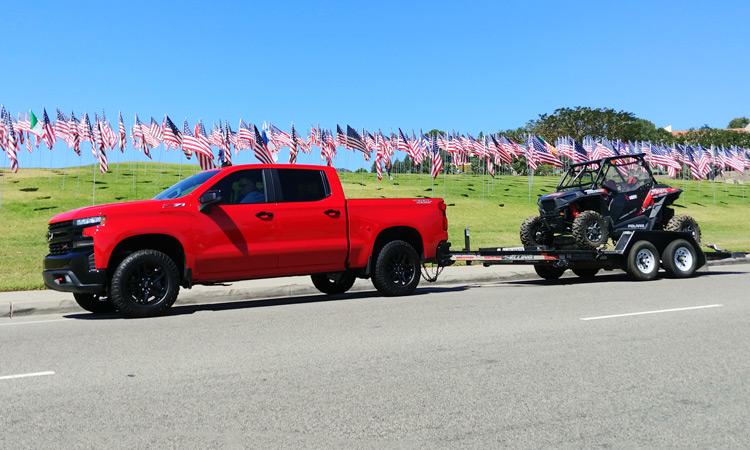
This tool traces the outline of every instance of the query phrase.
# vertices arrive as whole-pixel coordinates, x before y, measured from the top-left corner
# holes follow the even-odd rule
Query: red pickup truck
[[[325,294],[340,294],[350,289],[356,277],[371,278],[374,286],[381,294],[389,296],[412,294],[419,283],[421,262],[434,260],[447,239],[446,205],[442,199],[346,199],[336,171],[328,166],[280,165],[243,165],[204,171],[183,180],[149,200],[100,205],[78,209],[54,216],[49,223],[49,254],[45,257],[43,276],[47,288],[73,293],[80,307],[93,312],[118,312],[127,316],[151,316],[163,313],[175,302],[180,286],[189,288],[193,285],[296,275],[311,275],[314,285]]]

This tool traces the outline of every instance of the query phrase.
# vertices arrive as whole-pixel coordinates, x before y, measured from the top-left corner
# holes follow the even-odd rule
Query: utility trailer
[[[572,246],[497,248],[481,248],[477,251],[470,251],[468,228],[465,234],[465,249],[461,251],[450,251],[445,247],[440,255],[441,265],[449,265],[462,261],[468,264],[480,263],[486,266],[502,264],[516,264],[533,265],[537,274],[543,279],[552,280],[560,278],[567,269],[571,269],[575,274],[583,278],[592,278],[601,270],[623,269],[635,280],[644,281],[654,279],[662,267],[668,275],[677,278],[690,277],[709,260],[727,259],[738,255],[714,247],[712,252],[703,252],[691,233],[687,232],[632,230],[622,232],[612,250],[603,249],[585,250]]]

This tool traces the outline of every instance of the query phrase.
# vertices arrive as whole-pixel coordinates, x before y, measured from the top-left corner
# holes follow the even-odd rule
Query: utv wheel
[[[338,273],[333,273],[317,274],[311,275],[312,282],[317,289],[323,293],[331,295],[346,293],[353,285],[356,278],[352,272],[340,272]]]
[[[685,278],[693,275],[697,267],[697,256],[695,248],[687,240],[679,239],[669,243],[662,253],[662,264],[668,275],[677,278]]]
[[[80,307],[92,313],[112,313],[116,311],[115,307],[109,298],[102,295],[94,294],[74,293],[73,295],[75,300]]]
[[[542,278],[546,280],[557,280],[562,276],[565,271],[565,269],[552,266],[550,265],[538,264],[533,266],[537,274]]]
[[[696,220],[690,216],[686,215],[676,215],[667,223],[666,230],[676,232],[690,232],[697,243],[700,244],[701,238],[701,230]]]
[[[549,246],[553,241],[553,235],[545,226],[540,216],[534,216],[526,219],[522,224],[520,228],[520,237],[522,244],[527,247]]]
[[[654,279],[657,276],[659,268],[659,259],[658,252],[655,246],[647,241],[637,241],[631,248],[628,254],[627,259],[626,270],[633,279],[639,281],[646,281]]]
[[[572,271],[574,274],[583,279],[593,279],[600,270],[596,268],[573,268]]]
[[[414,248],[406,242],[399,240],[388,242],[377,254],[372,280],[374,286],[383,296],[399,296],[413,294],[420,280],[420,258]]]
[[[572,227],[572,235],[578,247],[585,249],[596,249],[607,243],[609,236],[609,231],[606,219],[600,214],[594,211],[584,211],[574,219]]]
[[[139,250],[126,257],[115,270],[111,282],[111,295],[112,301],[118,311],[127,317],[147,317],[160,315],[166,312],[176,300],[179,290],[179,275],[177,267],[173,260],[164,253],[154,250]]]

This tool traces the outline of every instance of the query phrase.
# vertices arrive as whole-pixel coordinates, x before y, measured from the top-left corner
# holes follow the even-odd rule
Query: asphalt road
[[[750,265],[715,267],[695,279],[634,283],[617,274],[601,276],[594,283],[568,279],[559,284],[531,281],[421,289],[419,295],[405,298],[380,298],[369,292],[325,300],[323,296],[178,307],[169,317],[130,320],[90,315],[42,316],[0,321],[0,447],[239,447],[535,447],[747,447],[750,442]]]

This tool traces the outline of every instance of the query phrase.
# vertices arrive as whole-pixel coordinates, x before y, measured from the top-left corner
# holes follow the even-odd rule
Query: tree
[[[580,142],[585,136],[600,137],[605,137],[611,140],[618,139],[629,141],[643,140],[660,141],[671,139],[671,134],[662,129],[658,129],[652,122],[636,117],[633,113],[606,108],[574,107],[576,108],[561,108],[556,110],[551,114],[541,114],[538,118],[527,123],[526,127],[529,132],[543,137],[549,142],[553,143],[560,136],[570,136]]]
[[[742,116],[744,117],[738,117],[731,120],[728,125],[728,128],[745,128],[749,123],[750,125],[750,118],[746,117]]]

